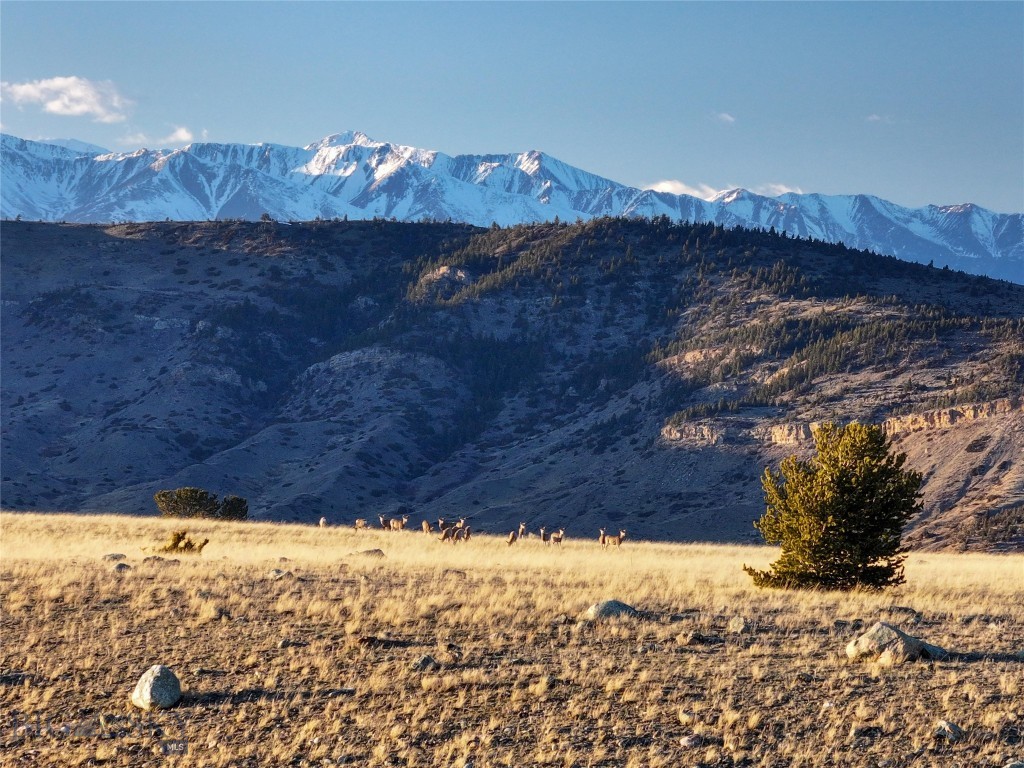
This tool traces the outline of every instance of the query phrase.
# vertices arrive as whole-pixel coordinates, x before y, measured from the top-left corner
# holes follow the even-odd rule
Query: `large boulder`
[[[937,646],[931,645],[911,636],[884,622],[877,622],[863,634],[851,641],[846,647],[846,655],[853,660],[863,659],[875,661],[884,667],[919,659],[940,659],[948,657],[948,652]]]
[[[157,664],[153,666],[142,675],[133,691],[131,699],[132,704],[144,710],[165,709],[173,706],[181,699],[181,690],[180,683],[176,675],[169,667]]]

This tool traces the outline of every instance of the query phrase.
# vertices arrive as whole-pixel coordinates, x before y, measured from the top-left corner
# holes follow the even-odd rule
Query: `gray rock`
[[[1024,768],[1024,761],[1015,760],[1006,764],[1003,768]]]
[[[440,663],[430,655],[424,655],[411,665],[411,670],[421,672],[431,670],[435,670],[440,668]]]
[[[369,549],[350,553],[349,556],[356,556],[372,558],[384,558],[385,554],[383,550],[379,549]]]
[[[113,571],[118,574],[125,573],[133,569],[132,567],[126,563],[119,562],[114,566]]]
[[[585,611],[581,618],[586,621],[591,621],[599,619],[623,617],[634,617],[638,615],[636,609],[629,605],[616,600],[608,600],[593,604]]]
[[[127,555],[120,553],[111,553],[103,555],[102,559],[105,561],[118,562],[126,559]]]
[[[692,734],[681,738],[680,743],[683,748],[696,748],[701,746],[705,743],[703,737],[698,734]]]
[[[289,576],[293,575],[291,572],[276,568],[271,570],[267,574],[267,578],[271,580],[279,580]]]
[[[955,743],[961,741],[966,735],[963,729],[954,723],[946,720],[939,720],[936,724],[934,734],[934,738],[939,739],[943,739],[951,743]]]
[[[169,667],[157,664],[153,666],[141,676],[131,696],[131,703],[137,707],[148,711],[156,708],[165,709],[173,706],[181,699],[181,690],[180,683],[176,675]]]
[[[919,659],[940,659],[948,657],[948,652],[937,646],[931,645],[911,636],[888,624],[882,622],[878,622],[846,646],[846,655],[853,660],[862,659],[873,660],[883,666],[888,666]]]

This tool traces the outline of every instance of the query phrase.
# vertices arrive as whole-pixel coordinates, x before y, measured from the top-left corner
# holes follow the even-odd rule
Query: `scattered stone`
[[[851,726],[849,736],[850,740],[861,739],[872,739],[878,736],[882,735],[883,731],[881,727],[876,725],[864,725],[862,726]]]
[[[194,674],[197,676],[211,676],[218,677],[225,676],[228,674],[225,670],[208,669],[200,667],[194,670]]]
[[[126,559],[128,557],[124,554],[120,553],[111,553],[103,555],[102,559],[105,561],[118,562]]]
[[[373,636],[360,636],[357,641],[359,645],[367,647],[382,648],[401,648],[408,647],[414,643],[404,640],[389,638],[385,638]]]
[[[337,688],[333,689],[327,689],[319,692],[319,696],[323,698],[336,698],[342,696],[354,695],[356,692],[356,688]]]
[[[384,558],[385,554],[383,550],[379,549],[369,549],[350,553],[348,556],[352,556],[374,558]]]
[[[420,672],[439,669],[441,665],[436,659],[429,655],[424,655],[411,665],[411,670]]]
[[[453,578],[466,579],[468,574],[465,571],[451,568],[447,568],[442,572],[442,576],[455,577]]]
[[[698,734],[691,734],[681,738],[680,743],[683,748],[696,748],[701,746],[705,743],[703,737]]]
[[[943,739],[951,743],[955,743],[961,741],[966,735],[964,730],[954,723],[946,720],[939,720],[935,727],[934,738],[939,739]]]
[[[1024,761],[1014,760],[1005,765],[1004,768],[1024,768]]]
[[[278,562],[283,563],[291,562],[289,561],[291,560],[287,557],[282,556],[278,558]]]
[[[846,645],[846,654],[852,660],[863,659],[873,660],[883,666],[888,666],[919,659],[940,659],[948,657],[948,652],[937,646],[931,645],[911,636],[888,624],[882,622],[878,622],[866,632]]]
[[[728,623],[727,628],[730,633],[737,634],[741,634],[750,631],[751,625],[743,616],[735,616]]]
[[[593,621],[599,619],[623,617],[623,616],[634,617],[638,615],[637,610],[631,606],[617,600],[609,600],[592,604],[581,617],[583,621]]]
[[[279,580],[294,575],[289,571],[285,571],[281,569],[276,568],[271,570],[267,574],[267,578],[273,580]]]
[[[114,566],[113,571],[118,574],[125,573],[133,569],[128,563],[119,562]]]
[[[153,666],[141,676],[132,694],[131,699],[132,704],[139,708],[149,711],[155,708],[168,708],[173,706],[181,699],[181,690],[180,683],[176,675],[169,667],[157,664]]]
[[[293,640],[288,638],[284,638],[279,641],[277,648],[282,649],[293,647],[306,647],[310,644],[308,642],[297,640]]]
[[[145,564],[157,564],[165,562],[165,558],[155,555],[144,557],[142,561]]]

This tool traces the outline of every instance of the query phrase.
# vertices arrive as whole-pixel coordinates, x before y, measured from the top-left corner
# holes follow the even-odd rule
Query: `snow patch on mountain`
[[[255,220],[265,213],[277,219],[352,218],[384,217],[410,221],[450,219],[482,226],[613,216],[657,216],[779,231],[1005,279],[1024,283],[1024,214],[998,214],[971,204],[906,208],[870,195],[833,195],[786,193],[772,198],[742,189],[723,190],[710,200],[662,191],[635,189],[569,165],[539,151],[481,155],[454,155],[376,140],[358,131],[345,131],[298,148],[268,143],[250,145],[197,142],[179,149],[115,153],[74,140],[32,141],[0,135],[0,213],[3,217],[75,222],[231,219]]]

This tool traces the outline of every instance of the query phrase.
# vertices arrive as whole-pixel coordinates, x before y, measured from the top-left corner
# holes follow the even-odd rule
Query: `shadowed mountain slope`
[[[926,511],[910,533],[920,546],[1011,546],[1024,502],[1024,287],[817,242],[707,224],[675,224],[664,217],[481,229],[463,225],[368,222],[131,224],[102,226],[7,222],[2,226],[3,507],[155,513],[154,491],[190,485],[249,498],[251,515],[265,519],[347,522],[409,508],[415,520],[464,514],[481,530],[508,531],[522,521],[588,537],[600,526],[626,527],[635,538],[749,540],[763,505],[758,478],[766,464],[808,449],[811,424],[827,419],[882,422],[925,477]]]

